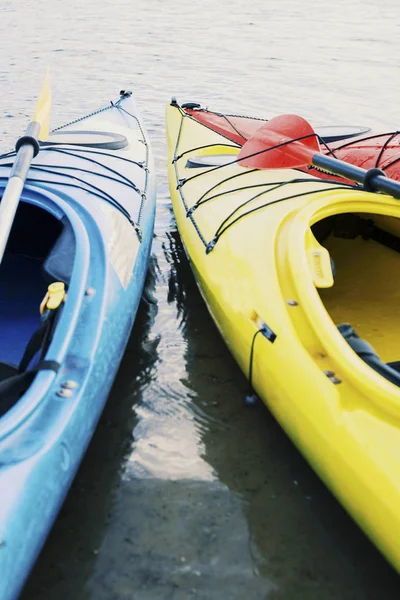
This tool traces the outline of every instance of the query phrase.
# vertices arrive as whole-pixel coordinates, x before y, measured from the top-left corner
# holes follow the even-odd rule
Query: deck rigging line
[[[192,221],[194,227],[205,247],[207,255],[212,251],[223,233],[243,218],[264,208],[283,201],[327,191],[343,189],[354,189],[358,187],[350,184],[339,184],[335,181],[320,179],[298,178],[291,180],[253,184],[236,188],[219,193],[207,198],[206,196],[212,191],[223,184],[237,177],[253,173],[259,169],[250,169],[230,176],[207,189],[192,207],[188,207],[182,190],[183,186],[194,179],[240,162],[236,158],[224,164],[215,166],[184,179],[179,178],[177,162],[186,154],[199,149],[195,147],[178,155],[178,149],[182,134],[184,119],[188,118],[198,122],[178,106],[181,116],[181,121],[178,133],[172,162],[175,170],[178,190],[188,218]],[[253,196],[234,209],[220,224],[211,240],[207,242],[202,233],[193,215],[194,211],[209,200],[221,196],[238,191],[266,186],[270,188]],[[318,185],[331,185],[332,187],[290,195],[261,205],[243,213],[230,222],[229,221],[240,209],[262,196],[290,183],[314,183]],[[247,156],[242,159],[253,157],[284,146],[295,141],[299,141],[309,138],[310,134],[269,147]],[[222,144],[212,144],[208,146],[201,146],[202,149]]]

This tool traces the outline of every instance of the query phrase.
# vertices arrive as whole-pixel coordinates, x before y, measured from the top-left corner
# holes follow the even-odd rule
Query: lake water
[[[400,73],[400,7],[393,0],[333,1],[204,0],[191,2],[76,0],[0,0],[0,105],[2,145],[5,151],[24,130],[33,112],[47,63],[51,68],[53,99],[52,126],[57,126],[116,98],[120,89],[132,89],[145,120],[156,157],[158,176],[158,211],[148,294],[153,301],[143,303],[108,405],[70,493],[22,596],[23,600],[184,600],[188,598],[219,600],[372,600],[400,598],[400,580],[316,477],[263,406],[247,408],[242,401],[248,386],[219,336],[200,297],[182,250],[171,208],[167,186],[164,108],[173,94],[181,102],[192,100],[216,110],[270,117],[286,112],[301,114],[315,125],[366,125],[378,130],[397,128]]]

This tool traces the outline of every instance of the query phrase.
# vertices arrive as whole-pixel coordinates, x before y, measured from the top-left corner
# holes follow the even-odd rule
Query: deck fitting
[[[58,391],[57,390],[57,395],[64,398],[68,398],[72,396],[73,395],[73,391],[71,389],[63,388]]]
[[[70,390],[74,389],[78,387],[78,383],[76,381],[72,380],[68,380],[62,383],[61,382],[61,387],[66,389],[70,389]]]
[[[330,378],[335,376],[335,373],[333,371],[329,370],[324,370],[323,372],[326,376]]]
[[[337,377],[336,376],[334,372],[330,370],[324,370],[323,372],[328,378],[332,383],[336,385],[342,383],[342,380]]]

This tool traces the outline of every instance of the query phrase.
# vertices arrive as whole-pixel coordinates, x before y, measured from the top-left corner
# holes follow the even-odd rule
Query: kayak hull
[[[140,224],[140,240],[133,224],[114,206],[103,207],[103,199],[91,195],[88,190],[69,189],[67,181],[68,156],[55,152],[54,162],[65,168],[57,172],[57,186],[53,174],[47,180],[31,170],[21,201],[44,208],[58,218],[67,220],[73,228],[77,250],[66,303],[46,358],[61,363],[58,373],[40,372],[26,394],[0,421],[0,485],[2,499],[0,506],[0,597],[9,600],[17,598],[39,552],[58,513],[98,422],[121,360],[134,320],[142,292],[150,255],[155,213],[155,184],[154,167],[150,149],[145,138],[147,155],[141,157],[148,170],[146,179],[140,182],[142,194],[145,186],[145,202],[139,194],[127,193],[120,182],[110,181],[105,183]],[[133,100],[129,97],[120,104],[122,109],[107,111],[81,121],[78,126],[94,131],[118,132],[129,137],[129,146],[120,151],[103,150],[94,159],[115,169],[118,153],[130,161],[137,161],[136,140],[143,146],[144,131]],[[137,166],[127,162],[124,172],[134,179],[139,171]],[[70,144],[59,149],[76,152],[77,146]],[[85,175],[86,186],[91,186],[90,177]],[[0,183],[4,187],[5,177]]]
[[[220,332],[241,369],[249,379],[253,388],[325,483],[396,569],[400,570],[400,552],[397,541],[400,533],[400,483],[399,389],[368,367],[349,347],[327,312],[321,297],[329,305],[330,290],[316,289],[315,282],[321,274],[310,268],[310,249],[321,254],[323,249],[310,240],[310,226],[328,217],[355,212],[385,218],[397,217],[397,204],[393,199],[363,192],[333,183],[327,184],[307,175],[303,177],[296,171],[283,170],[267,171],[245,169],[234,161],[239,147],[195,119],[173,102],[167,109],[168,162],[171,198],[178,228],[202,295]],[[233,157],[222,166],[192,166],[201,163],[200,155],[214,158],[217,154]],[[387,272],[382,272],[381,279],[387,278]]]

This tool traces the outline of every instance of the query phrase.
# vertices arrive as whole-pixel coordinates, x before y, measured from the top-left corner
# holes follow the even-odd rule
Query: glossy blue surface
[[[12,409],[0,419],[0,599],[9,600],[17,597],[66,495],[101,413],[118,368],[134,319],[141,295],[148,264],[154,225],[155,201],[155,176],[150,149],[143,141],[143,131],[137,124],[135,104],[129,98],[121,103],[130,115],[116,107],[84,121],[85,128],[92,127],[102,129],[103,114],[108,131],[115,123],[115,128],[129,137],[130,147],[122,151],[109,151],[93,156],[74,147],[63,153],[56,151],[41,152],[29,176],[22,200],[47,210],[59,219],[67,219],[73,228],[76,250],[67,298],[46,356],[47,360],[57,360],[61,366],[59,372],[43,371],[38,374],[29,389]],[[128,211],[132,224],[120,209],[100,196],[92,193],[95,188],[105,192]],[[60,395],[67,380],[76,384],[69,397]],[[37,298],[33,292],[25,311],[31,315],[33,306],[37,310]],[[121,152],[123,157],[144,162],[140,166],[114,158]],[[104,165],[117,173],[111,180],[104,177]],[[132,181],[137,189],[127,186],[118,173]],[[133,223],[139,225],[141,237],[140,243]],[[6,182],[4,176],[0,181],[0,193]],[[70,178],[71,174],[79,179],[79,186]],[[88,162],[87,157],[94,158],[96,163]],[[29,276],[37,280],[33,270]],[[15,355],[21,351],[16,346]]]

